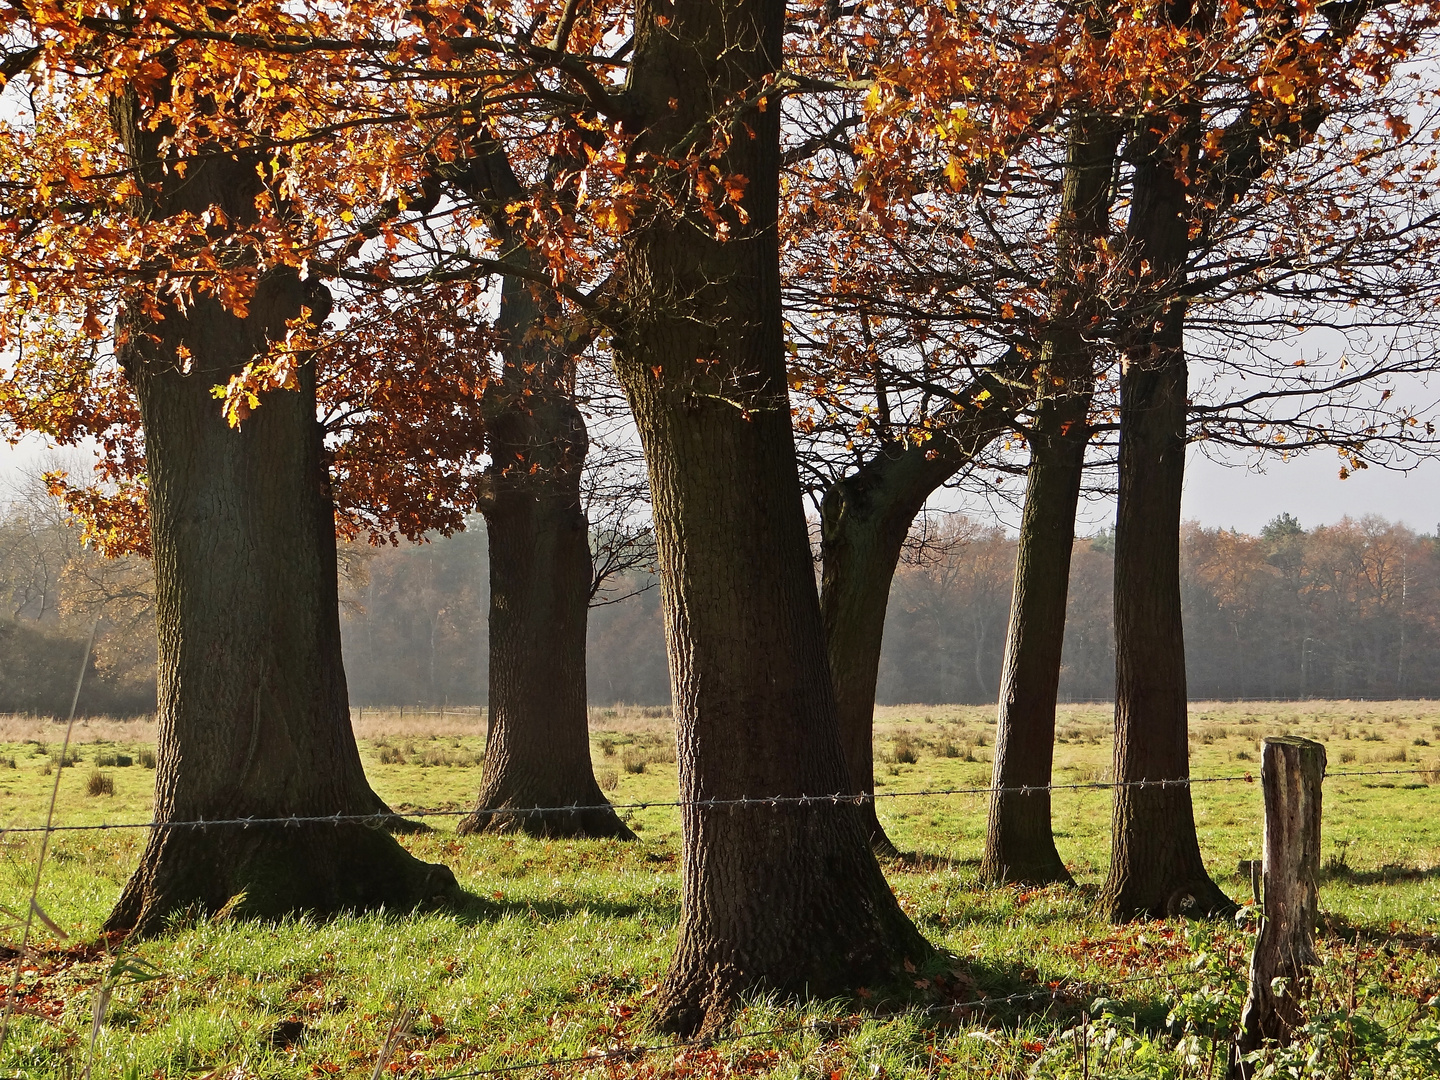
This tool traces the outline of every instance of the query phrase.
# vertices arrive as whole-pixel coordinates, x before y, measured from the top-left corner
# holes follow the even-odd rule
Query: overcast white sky
[[[1333,523],[1346,516],[1359,517],[1370,513],[1404,523],[1418,532],[1434,533],[1440,520],[1440,462],[1424,462],[1407,474],[1373,468],[1355,473],[1342,482],[1337,476],[1342,463],[1334,453],[1323,452],[1286,463],[1272,463],[1264,473],[1222,466],[1193,453],[1189,463],[1183,514],[1208,526],[1234,527],[1243,532],[1255,533],[1267,522],[1284,511],[1294,515],[1304,527]]]

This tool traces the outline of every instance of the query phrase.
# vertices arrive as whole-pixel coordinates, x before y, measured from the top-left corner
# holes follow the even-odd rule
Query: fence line
[[[489,817],[550,815],[591,810],[632,810],[694,807],[704,809],[842,806],[862,806],[880,799],[963,795],[1034,794],[1039,792],[1191,787],[1204,784],[1255,783],[1254,775],[1247,773],[1223,776],[1150,780],[994,787],[944,788],[872,793],[754,797],[727,799],[675,800],[483,809],[424,808],[410,811],[361,814],[302,815],[162,821],[25,826],[0,829],[0,836],[19,834],[134,830],[205,829],[217,827],[299,826],[309,824],[359,824],[376,827],[407,820],[478,815]],[[1326,779],[1378,776],[1430,776],[1436,771],[1426,768],[1399,770],[1366,770],[1326,773]]]
[[[1172,788],[1225,783],[1254,783],[1256,776],[1246,773],[1220,776],[1117,782],[1097,782],[1006,787],[982,786],[850,794],[779,796],[759,798],[648,801],[635,803],[512,808],[484,811],[489,816],[569,813],[590,809],[711,808],[778,808],[784,806],[861,806],[879,799],[963,795],[1032,794],[1044,791],[1110,791],[1126,788]],[[653,1054],[703,1048],[765,1036],[845,1025],[846,1020],[805,1020],[769,1027],[687,1040],[614,1047],[578,1055],[554,1057],[482,1069],[432,1074],[428,1080],[474,1080],[557,1067],[593,1065],[620,1060],[635,1060]],[[200,820],[195,821],[34,826],[0,830],[0,835],[63,832],[187,828],[362,824],[375,827],[409,818],[469,816],[474,810],[424,809],[405,814],[393,813]],[[914,1018],[941,1012],[955,1013],[1048,998],[1054,1000],[1084,992],[1098,994],[1125,985],[1174,979],[1186,972],[1164,971],[1092,983],[1071,975],[1051,982],[1043,989],[974,999],[952,1001],[904,1010],[899,1016]],[[1327,774],[1326,779],[1392,776],[1436,776],[1433,768],[1348,770]],[[16,958],[17,977],[27,951],[23,946]],[[14,987],[5,999],[9,1007],[16,998]]]

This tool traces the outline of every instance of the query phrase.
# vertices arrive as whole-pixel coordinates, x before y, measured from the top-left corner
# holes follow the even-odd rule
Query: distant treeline
[[[1190,695],[1194,698],[1248,698],[1440,696],[1440,558],[1435,539],[1373,517],[1307,530],[1284,514],[1255,536],[1188,523],[1182,531],[1182,583]],[[486,573],[482,530],[427,545],[374,551],[366,562],[368,577],[352,589],[345,627],[352,697],[363,703],[484,702]],[[879,702],[982,703],[996,699],[1015,555],[1014,541],[1000,528],[952,517],[909,546],[892,590],[878,688]],[[658,591],[649,579],[637,574],[628,582],[640,595],[591,610],[589,640],[589,694],[594,703],[664,704],[669,692]],[[1074,551],[1061,695],[1071,699],[1106,699],[1113,695],[1112,537],[1104,533],[1078,542]]]
[[[1256,536],[1188,523],[1182,529],[1181,580],[1189,696],[1193,699],[1440,697],[1440,558],[1435,539],[1374,517],[1305,530],[1292,517],[1282,514]],[[905,561],[892,591],[877,695],[881,702],[989,702],[997,697],[1013,570],[1014,542],[1000,530],[958,520]],[[1112,598],[1113,539],[1108,533],[1078,542],[1074,551],[1060,694],[1069,699],[1109,699],[1114,693]]]
[[[65,716],[74,697],[82,658],[92,627],[98,632],[77,703],[78,714],[130,716],[154,712],[156,699],[156,658],[152,579],[148,563],[138,559],[107,560],[84,547],[65,510],[36,479],[17,492],[9,504],[0,504],[0,711]]]
[[[342,586],[342,620],[347,676],[353,703],[368,705],[435,704],[485,704],[488,678],[488,563],[483,522],[476,520],[468,531],[424,544],[376,548],[357,543],[344,549],[345,580]],[[597,703],[669,704],[669,682],[657,588],[648,575],[632,574],[606,595],[628,597],[590,609],[588,673],[590,699]]]
[[[1284,514],[1255,536],[1187,523],[1182,535],[1182,583],[1191,698],[1440,697],[1440,552],[1435,539],[1373,517],[1307,530]],[[42,500],[12,505],[0,524],[0,711],[62,714],[68,709],[86,636],[97,615],[105,615],[80,702],[81,713],[137,714],[154,710],[154,649],[147,566],[134,560],[115,565],[83,551],[72,527]],[[486,699],[488,582],[484,528],[478,527],[428,544],[375,548],[360,543],[343,548],[342,622],[349,687],[356,705],[483,704]],[[880,703],[985,703],[997,696],[1013,569],[1015,543],[1002,529],[955,516],[934,524],[909,546],[892,588],[877,695]],[[591,609],[589,633],[589,694],[593,703],[666,704],[669,690],[658,590],[644,574],[632,574],[608,595],[634,595]],[[1105,533],[1076,543],[1060,695],[1070,699],[1107,699],[1113,694],[1112,538]]]

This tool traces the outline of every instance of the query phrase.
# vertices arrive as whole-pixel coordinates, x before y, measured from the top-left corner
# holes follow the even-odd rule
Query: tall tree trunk
[[[1072,880],[1054,845],[1049,786],[1052,776],[1055,717],[1077,505],[1088,438],[1089,394],[1080,393],[1045,404],[1035,418],[1025,502],[1018,541],[1014,588],[1002,675],[992,783],[996,790],[992,796],[981,868],[982,878],[1041,885]],[[1022,787],[1037,788],[1029,792],[1006,790]]]
[[[594,775],[589,742],[586,685],[586,629],[592,577],[588,522],[580,497],[580,478],[587,447],[583,416],[566,394],[541,386],[526,396],[507,391],[524,378],[521,364],[507,364],[506,375],[495,395],[502,403],[487,410],[491,490],[483,507],[489,536],[490,594],[489,724],[483,777],[476,811],[460,823],[460,833],[522,831],[538,836],[634,837],[601,792]],[[572,808],[543,813],[508,813],[509,808]]]
[[[889,593],[904,542],[915,518],[930,495],[971,461],[976,453],[1008,427],[1014,411],[1004,399],[1009,388],[992,382],[993,391],[976,383],[966,410],[958,411],[930,442],[922,445],[892,443],[855,472],[832,485],[823,496],[821,518],[822,581],[821,606],[830,669],[834,683],[841,740],[852,788],[857,794],[874,795],[873,722],[878,671]],[[898,853],[880,824],[873,799],[864,802],[861,810],[873,850],[890,857]],[[982,388],[993,400],[982,408]]]
[[[576,345],[564,341],[563,314],[552,293],[530,281],[511,276],[503,282],[497,327],[505,344],[501,377],[487,388],[484,401],[490,489],[482,505],[490,543],[489,723],[484,772],[475,811],[459,824],[460,833],[521,831],[538,836],[634,837],[607,802],[595,779],[589,743],[586,674],[586,630],[593,575],[587,518],[579,490],[589,442],[582,414],[574,401]],[[493,208],[489,226],[504,245],[506,260],[528,268],[540,266],[502,208],[524,194],[503,147],[485,132],[475,132],[470,156],[438,166],[438,175]],[[511,813],[506,810],[563,807],[547,813]]]
[[[624,319],[614,327],[616,360],[644,445],[652,493],[675,710],[683,830],[682,905],[678,947],[654,1006],[660,1026],[684,1032],[720,1022],[737,993],[752,986],[827,996],[888,977],[904,957],[923,957],[930,949],[901,910],[869,849],[863,816],[853,803],[702,807],[700,800],[830,795],[849,791],[795,459],[783,350],[777,227],[780,111],[776,101],[753,97],[781,67],[784,0],[683,0],[675,5],[640,3],[626,101],[637,137],[630,161],[684,160],[717,111],[737,110],[714,160],[723,174],[745,176],[744,217],[723,207],[728,241],[691,205],[686,216],[657,209],[633,225],[625,239]],[[689,174],[682,167],[651,179],[685,205]]]
[[[384,813],[385,807],[366,782],[352,730],[341,654],[333,509],[316,408],[313,365],[301,367],[298,392],[276,392],[235,432],[226,423],[210,389],[236,374],[307,309],[322,321],[330,303],[323,286],[308,286],[289,268],[264,273],[245,317],[240,319],[207,295],[164,307],[164,319],[149,320],[134,306],[122,316],[120,361],[137,394],[146,443],[159,648],[159,724],[155,823],[141,861],[106,924],[106,929],[149,934],[163,930],[168,914],[197,907],[215,910],[243,893],[240,911],[268,917],[301,910],[323,914],[382,906],[403,909],[439,896],[456,884],[448,869],[416,861],[389,833],[357,824],[199,828],[166,824],[206,819]],[[133,96],[113,103],[115,126],[143,184],[137,212],[165,216],[222,206],[231,221],[253,220],[258,184],[253,158],[215,156],[167,176],[157,166],[157,140]]]
[[[1039,398],[1030,439],[1031,450],[1000,692],[992,795],[981,874],[992,880],[1043,884],[1072,881],[1055,847],[1051,823],[1051,784],[1056,711],[1076,514],[1090,432],[1088,417],[1095,379],[1096,343],[1090,338],[1097,300],[1084,276],[1094,277],[1095,240],[1108,232],[1114,167],[1120,132],[1112,119],[1077,115],[1071,122],[1059,220],[1055,285],[1052,292],[1053,328],[1044,345],[1036,374]],[[1029,792],[1006,790],[1024,787],[1040,789]]]
[[[1186,446],[1187,368],[1184,344],[1185,305],[1181,291],[1191,218],[1187,195],[1190,168],[1195,158],[1195,120],[1186,117],[1177,131],[1168,131],[1168,118],[1143,121],[1133,143],[1136,163],[1129,231],[1138,285],[1121,378],[1121,418],[1115,564],[1116,699],[1114,773],[1117,784],[1188,779],[1188,715],[1179,572],[1180,516]],[[1189,785],[1115,788],[1112,826],[1112,861],[1100,902],[1112,918],[1217,913],[1234,907],[1207,874],[1199,848]]]

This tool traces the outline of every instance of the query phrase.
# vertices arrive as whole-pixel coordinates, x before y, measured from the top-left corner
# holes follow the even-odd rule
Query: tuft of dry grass
[[[920,746],[908,731],[902,731],[895,737],[892,747],[892,761],[897,764],[917,764],[920,756]]]
[[[403,752],[400,748],[388,745],[380,745],[379,750],[379,763],[387,765],[404,765],[407,760]]]
[[[113,775],[102,771],[98,768],[93,768],[87,776],[86,791],[89,796],[113,796],[115,792],[115,785]]]

